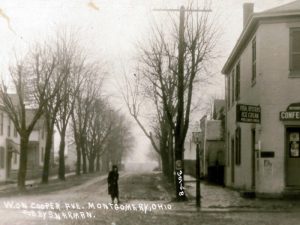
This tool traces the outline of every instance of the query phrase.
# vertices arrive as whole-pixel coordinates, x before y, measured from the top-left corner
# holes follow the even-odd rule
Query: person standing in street
[[[118,181],[119,176],[118,171],[118,167],[115,165],[113,165],[112,168],[113,169],[109,172],[107,180],[108,182],[108,192],[111,196],[112,202],[112,204],[114,204],[114,200],[116,197],[118,205],[119,203],[119,198]]]

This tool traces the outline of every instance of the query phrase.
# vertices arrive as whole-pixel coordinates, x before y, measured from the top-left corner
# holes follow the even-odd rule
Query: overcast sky
[[[7,66],[9,62],[13,60],[14,53],[20,53],[24,52],[32,42],[43,40],[52,35],[59,26],[65,26],[79,29],[81,34],[80,39],[87,49],[96,59],[103,60],[107,63],[110,74],[107,85],[111,94],[117,94],[115,83],[122,75],[123,69],[133,61],[135,44],[149,35],[151,26],[154,21],[162,21],[164,18],[163,13],[153,11],[154,8],[178,8],[187,1],[180,0],[71,0],[0,0],[0,72],[2,76],[7,76]],[[253,2],[255,12],[261,11],[287,3],[293,0],[212,0],[212,10],[211,17],[216,18],[221,30],[222,35],[220,39],[217,47],[221,52],[220,57],[216,63],[216,68],[219,72],[240,34],[242,29],[242,4],[245,2]],[[134,161],[146,161],[143,149],[147,149],[145,144],[146,140],[143,136],[142,132],[137,129],[134,130],[137,138],[136,153],[130,159]],[[209,87],[206,91],[206,95],[222,96],[224,92],[224,87],[223,76],[220,74],[214,85]],[[197,4],[201,5],[204,0],[199,0]]]

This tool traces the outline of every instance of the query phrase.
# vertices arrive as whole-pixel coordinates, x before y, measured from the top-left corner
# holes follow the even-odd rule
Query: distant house
[[[200,157],[201,162],[200,165],[200,177],[206,177],[212,181],[223,184],[223,177],[225,143],[224,140],[224,124],[225,116],[224,114],[225,100],[219,99],[215,99],[211,111],[211,115],[204,115],[200,120],[200,132],[201,142],[199,143]],[[185,173],[195,175],[196,150],[196,144],[192,142],[192,137],[188,137],[185,143],[184,159],[185,161]]]
[[[207,116],[202,117],[200,121],[200,127],[203,134],[203,138],[201,146],[202,153],[201,162],[201,170],[204,176],[210,180],[218,183],[223,184],[224,174],[223,169],[225,164],[224,161],[224,153],[225,149],[224,134],[224,121],[225,117],[224,114],[225,100],[216,99],[218,100],[214,100],[212,112],[209,120]]]

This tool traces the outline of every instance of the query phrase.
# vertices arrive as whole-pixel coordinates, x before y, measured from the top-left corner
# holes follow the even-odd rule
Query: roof
[[[239,53],[243,49],[245,45],[248,41],[249,37],[254,30],[258,27],[258,22],[262,20],[270,19],[275,18],[287,18],[300,17],[300,0],[297,0],[290,3],[277,7],[258,13],[253,13],[248,21],[241,34],[236,44],[226,62],[222,69],[222,73],[227,75],[230,71],[231,67]]]
[[[299,11],[300,9],[300,0],[296,0],[296,1],[290,3],[277,7],[264,11],[266,13],[275,13],[290,12]]]

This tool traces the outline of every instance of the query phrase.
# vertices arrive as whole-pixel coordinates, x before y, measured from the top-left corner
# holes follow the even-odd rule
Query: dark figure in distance
[[[119,198],[118,181],[119,176],[118,171],[118,167],[115,165],[114,164],[111,171],[110,171],[107,179],[108,183],[108,192],[111,196],[112,202],[113,204],[114,202],[115,197],[117,199],[117,203],[119,203]]]

